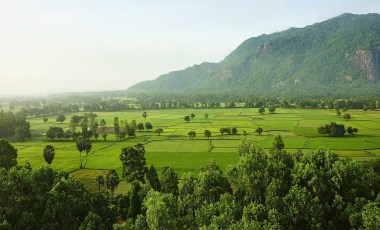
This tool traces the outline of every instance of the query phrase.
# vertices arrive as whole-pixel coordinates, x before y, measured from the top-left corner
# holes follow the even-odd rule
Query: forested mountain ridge
[[[282,96],[291,94],[329,96],[346,95],[379,95],[380,83],[380,15],[376,14],[357,15],[351,14],[343,14],[343,15],[318,23],[301,28],[293,28],[280,32],[251,38],[245,41],[222,61],[218,63],[203,63],[183,70],[171,72],[160,76],[155,80],[141,82],[129,88],[128,92],[163,93],[190,92],[202,93],[241,92],[257,95],[275,95]]]

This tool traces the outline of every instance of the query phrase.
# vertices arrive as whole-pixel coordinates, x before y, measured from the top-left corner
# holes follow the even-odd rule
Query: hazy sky
[[[150,0],[23,0],[0,0],[0,96],[5,95],[63,92],[108,90],[117,89],[125,89],[138,82],[156,78],[162,74],[204,62],[219,62],[245,40],[251,37],[283,30],[293,27],[301,27],[328,19],[346,12],[353,13],[380,13],[380,0],[248,0],[244,1],[234,0]]]

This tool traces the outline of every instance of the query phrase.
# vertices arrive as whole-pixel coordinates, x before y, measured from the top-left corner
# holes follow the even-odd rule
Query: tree
[[[331,124],[327,124],[324,126],[322,126],[317,129],[319,134],[323,135],[326,134],[327,134],[334,137],[343,137],[346,132],[346,130],[343,124],[338,124],[334,122],[329,123]]]
[[[266,108],[263,107],[259,108],[258,112],[261,114],[264,114],[265,113],[265,109]]]
[[[137,129],[140,131],[144,130],[144,124],[143,123],[139,123],[137,126]]]
[[[167,194],[161,193],[154,191],[149,191],[144,201],[144,205],[146,208],[146,219],[149,229],[178,229],[179,226],[176,225],[176,221],[175,217],[177,213],[177,207],[176,200],[172,194]]]
[[[15,130],[14,139],[18,141],[23,141],[29,138],[31,138],[31,135],[30,128],[26,126],[18,126]]]
[[[43,121],[45,124],[48,120],[48,118],[47,117],[43,117]]]
[[[268,109],[270,113],[275,113],[276,109],[276,106],[272,105],[268,108]]]
[[[86,167],[87,162],[87,158],[90,151],[91,151],[92,145],[90,140],[86,138],[86,139],[81,136],[79,136],[76,140],[76,145],[77,149],[80,153],[80,168],[82,168]],[[82,156],[82,152],[85,151],[85,156]]]
[[[117,170],[111,169],[106,176],[105,182],[106,184],[106,188],[110,190],[112,195],[113,196],[115,189],[118,187],[119,183],[119,177],[116,171]]]
[[[150,185],[152,189],[156,191],[160,191],[161,189],[161,185],[156,170],[152,164],[146,174],[146,176]]]
[[[161,171],[160,184],[161,182],[161,192],[166,193],[170,193],[176,196],[178,195],[178,177],[174,170],[168,166],[164,166]]]
[[[155,133],[159,135],[164,131],[162,128],[159,128],[155,130]]]
[[[205,137],[207,137],[209,139],[211,136],[211,134],[210,130],[205,130],[204,133]]]
[[[51,140],[58,139],[60,139],[64,137],[64,132],[62,128],[63,127],[57,127],[53,126],[48,128],[50,129],[47,131],[46,132],[46,137]]]
[[[147,115],[148,117],[147,112],[144,111],[142,116],[143,116],[146,121],[146,119]]]
[[[272,143],[272,149],[279,151],[283,149],[284,147],[284,143],[282,139],[281,135],[278,134],[276,135],[275,136]]]
[[[231,130],[231,133],[234,135],[236,135],[238,132],[237,128],[235,127],[234,126]]]
[[[98,184],[98,190],[100,191],[101,186],[104,186],[105,182],[105,180],[103,176],[102,175],[98,175],[95,180]]]
[[[345,120],[350,120],[351,116],[349,113],[345,113],[343,117]]]
[[[358,132],[358,129],[356,128],[352,128],[350,125],[347,129],[347,133],[350,135],[353,135]]]
[[[194,131],[190,131],[189,130],[188,135],[190,138],[191,139],[195,138],[196,136],[196,132]]]
[[[194,119],[195,118],[195,114],[193,113],[190,114],[191,119]]]
[[[153,129],[153,127],[151,123],[150,122],[146,122],[145,126],[146,130],[150,131],[148,130]]]
[[[263,131],[264,130],[260,127],[259,127],[255,130],[260,136],[261,134]]]
[[[67,118],[63,115],[58,115],[58,117],[56,119],[57,122],[63,123],[66,119]]]
[[[102,136],[102,137],[104,140],[105,142],[108,135],[107,133],[103,133]]]
[[[7,141],[3,139],[1,139],[0,142],[0,167],[4,167],[4,168],[8,169],[12,167],[17,165],[17,149],[16,149]]]
[[[131,146],[123,148],[122,149],[119,158],[121,160],[123,168],[123,178],[125,178],[127,182],[139,181],[143,183],[145,183],[145,179],[144,178],[147,171],[145,154],[145,150],[144,146],[140,143],[133,147]]]
[[[190,115],[189,117],[188,115],[184,117],[184,120],[187,122],[191,121],[190,120]]]
[[[55,154],[55,148],[51,145],[46,145],[43,151],[43,156],[48,165],[49,165],[49,167],[52,162],[54,158]]]
[[[247,130],[242,130],[242,136],[246,137],[248,134],[246,131]]]
[[[103,127],[105,127],[106,123],[106,122],[103,118],[100,122],[100,126]]]
[[[209,115],[210,114],[206,113],[204,114],[204,118],[206,118],[207,119]]]

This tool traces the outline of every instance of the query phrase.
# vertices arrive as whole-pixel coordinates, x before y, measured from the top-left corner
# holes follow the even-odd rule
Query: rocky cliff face
[[[378,80],[379,80],[380,64],[380,48],[379,46],[377,47],[371,51],[367,51],[361,50],[356,51],[355,55],[353,59],[352,63],[355,67],[359,68],[363,71],[365,75],[368,80],[374,82]]]

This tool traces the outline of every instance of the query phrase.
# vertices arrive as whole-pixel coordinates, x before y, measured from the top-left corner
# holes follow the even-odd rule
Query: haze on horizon
[[[346,13],[364,14],[380,12],[380,0],[371,0],[303,1],[299,0],[235,1],[230,0],[190,1],[159,0],[151,2],[146,0],[82,1],[69,0],[63,1],[54,1],[0,0],[0,96],[55,93],[62,92],[97,91],[125,89],[143,80],[152,80],[165,73],[205,62],[219,62],[246,39],[262,34],[285,30],[291,27],[302,27]]]

